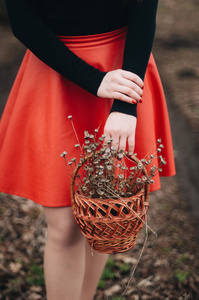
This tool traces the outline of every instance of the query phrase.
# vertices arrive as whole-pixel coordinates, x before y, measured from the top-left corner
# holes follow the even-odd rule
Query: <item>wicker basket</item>
[[[75,192],[75,181],[81,166],[77,165],[77,166],[73,173],[71,184],[71,192],[72,208],[75,219],[83,235],[85,235],[91,247],[99,252],[112,254],[127,251],[134,247],[136,243],[136,239],[139,232],[143,226],[148,208],[149,185],[146,183],[142,190],[135,195],[128,198],[110,199],[94,199],[86,197]],[[131,156],[131,158],[136,164],[140,162],[135,156]],[[146,169],[143,169],[143,173],[147,178],[148,176]]]

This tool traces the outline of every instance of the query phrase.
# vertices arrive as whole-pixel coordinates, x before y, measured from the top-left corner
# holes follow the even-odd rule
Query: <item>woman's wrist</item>
[[[110,113],[113,112],[119,112],[129,115],[131,115],[137,118],[137,104],[133,104],[118,100],[115,99],[112,106]]]

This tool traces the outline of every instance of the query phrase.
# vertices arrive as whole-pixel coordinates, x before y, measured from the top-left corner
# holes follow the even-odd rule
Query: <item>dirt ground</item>
[[[199,199],[198,195],[199,189],[198,173],[199,169],[199,94],[198,90],[199,68],[199,0],[160,0],[158,13],[156,38],[153,51],[157,62],[166,92],[172,129],[177,173],[175,177],[162,179],[162,190],[151,194],[148,216],[148,224],[156,232],[157,236],[150,231],[142,256],[130,281],[129,280],[138,261],[146,238],[145,229],[140,233],[136,246],[129,252],[112,256],[96,294],[95,300],[114,300],[123,299],[134,300],[157,299],[172,300],[199,299]],[[42,266],[43,262],[42,258],[45,244],[46,228],[45,221],[41,208],[29,200],[12,196],[0,194],[0,299],[6,300],[27,299],[45,299],[45,292]],[[1,113],[25,49],[12,37],[9,27],[0,24],[0,75]],[[122,294],[129,281],[126,293]]]

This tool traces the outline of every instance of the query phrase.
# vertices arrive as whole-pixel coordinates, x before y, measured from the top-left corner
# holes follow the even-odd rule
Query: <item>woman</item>
[[[158,0],[126,0],[75,0],[71,1],[63,0],[6,0],[9,17],[14,35],[29,48],[25,56],[13,87],[1,121],[0,130],[0,188],[2,192],[23,196],[43,205],[48,225],[48,235],[44,260],[45,279],[48,300],[62,299],[85,300],[93,299],[97,284],[107,259],[107,255],[95,253],[93,257],[84,237],[80,233],[71,213],[69,187],[70,179],[60,155],[66,149],[69,157],[73,157],[76,138],[67,116],[72,115],[81,144],[84,130],[91,132],[100,125],[100,131],[113,139],[112,145],[119,149],[128,149],[129,154],[135,150],[141,159],[155,143],[157,138],[162,137],[165,148],[163,154],[167,161],[163,175],[170,176],[175,174],[171,139],[168,116],[163,92],[154,61],[150,55],[155,31],[155,23]],[[160,188],[158,176],[152,190]]]

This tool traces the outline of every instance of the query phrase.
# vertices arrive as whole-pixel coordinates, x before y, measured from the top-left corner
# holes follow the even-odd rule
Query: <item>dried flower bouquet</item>
[[[99,252],[114,253],[127,251],[135,245],[138,233],[143,226],[148,208],[148,197],[150,184],[153,183],[153,177],[159,172],[161,172],[161,165],[167,164],[160,154],[163,147],[159,138],[157,143],[144,158],[140,160],[134,155],[130,156],[123,151],[117,151],[111,144],[113,139],[109,139],[105,144],[105,134],[97,139],[98,130],[96,129],[94,134],[91,134],[87,131],[84,132],[84,145],[76,144],[75,147],[79,152],[79,162],[75,157],[69,160],[65,151],[60,155],[65,158],[66,165],[72,177],[71,186],[71,196],[73,213],[82,233],[86,236],[90,245]],[[158,158],[158,165],[152,164]],[[72,117],[69,117],[72,121]]]

